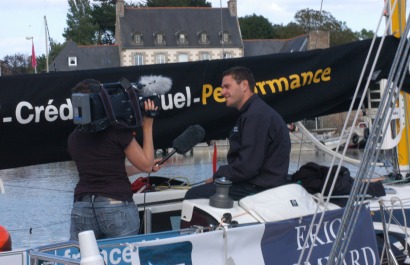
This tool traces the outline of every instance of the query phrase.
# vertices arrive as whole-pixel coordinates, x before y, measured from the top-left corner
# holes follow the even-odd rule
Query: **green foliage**
[[[97,44],[113,44],[115,41],[115,24],[116,16],[115,18],[116,10],[115,5],[108,3],[103,3],[99,5],[94,4],[92,10],[91,14],[93,23],[98,26],[97,39]]]
[[[346,23],[336,20],[329,12],[325,11],[320,12],[312,9],[305,9],[303,10],[299,10],[295,15],[295,19],[298,24],[307,32],[318,30],[326,31],[330,32],[330,46],[333,46],[358,40],[356,36],[351,29],[347,27]]]
[[[362,29],[360,32],[355,32],[356,37],[360,40],[371,39],[374,37],[375,33],[371,30]]]
[[[63,37],[64,36],[66,40],[71,40],[80,45],[89,45],[96,44],[97,40],[98,25],[94,24],[94,21],[92,17],[92,10],[89,0],[68,0],[69,6],[69,10],[66,21],[68,27],[64,29]]]
[[[244,39],[267,39],[274,38],[274,31],[272,25],[269,21],[269,20],[265,18],[262,16],[258,16],[254,14],[250,16],[246,16],[242,18],[239,18],[239,22],[243,40]]]
[[[298,11],[295,15],[295,21],[291,22],[286,25],[280,24],[276,24],[272,25],[268,20],[262,16],[252,15],[239,18],[239,21],[243,39],[286,39],[296,37],[314,30],[326,31],[330,32],[330,46],[333,46],[358,40],[368,38],[374,34],[363,29],[361,33],[354,33],[351,29],[347,27],[346,23],[336,20],[329,12],[325,11],[320,12],[312,9],[304,9]]]
[[[190,6],[197,7],[212,7],[211,3],[210,3],[205,0],[148,0],[144,2],[147,7],[165,7],[169,6],[180,7]]]
[[[274,38],[281,39],[286,39],[291,38],[302,35],[306,33],[304,28],[300,25],[294,22],[291,22],[286,25],[286,26],[275,24],[274,26],[273,24]]]
[[[50,39],[50,43],[49,62],[53,61],[61,51],[64,47],[64,44],[61,44],[56,42],[52,39]]]
[[[47,68],[46,67],[46,56],[43,54],[39,56],[36,56],[37,68],[37,73],[46,72]]]

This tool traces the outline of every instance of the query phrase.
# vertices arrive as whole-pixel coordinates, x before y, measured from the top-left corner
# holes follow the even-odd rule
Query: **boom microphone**
[[[161,76],[156,76],[153,75],[149,76],[141,76],[137,84],[137,94],[143,97],[147,97],[166,94],[171,88],[172,84],[172,80],[170,78]]]
[[[203,128],[199,125],[193,125],[189,127],[186,130],[176,138],[174,139],[172,144],[173,150],[160,161],[159,161],[157,165],[161,165],[162,164],[167,160],[174,154],[176,153],[180,154],[184,154],[193,148],[194,146],[202,141],[205,135],[205,132]]]

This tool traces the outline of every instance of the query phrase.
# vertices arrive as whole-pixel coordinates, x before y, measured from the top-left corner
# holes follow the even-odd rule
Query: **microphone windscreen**
[[[204,130],[200,125],[193,125],[189,127],[183,132],[183,133],[173,140],[172,146],[176,151],[179,154],[184,154],[193,148],[194,146],[202,141],[205,135],[205,131]]]
[[[152,76],[141,76],[139,80],[137,85],[138,89],[138,93],[140,96],[147,97],[155,95],[163,95],[167,93],[171,88],[172,84],[172,80],[171,79],[167,77],[151,75]]]

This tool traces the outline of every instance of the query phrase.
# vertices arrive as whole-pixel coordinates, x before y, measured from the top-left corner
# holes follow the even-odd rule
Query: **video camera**
[[[145,77],[145,80],[142,76],[138,84],[130,83],[127,79],[121,78],[119,82],[113,83],[107,83],[91,87],[91,93],[73,93],[71,97],[73,106],[74,116],[73,120],[80,130],[90,132],[96,132],[104,130],[113,124],[120,124],[130,128],[135,128],[142,125],[142,114],[151,117],[155,117],[159,114],[157,110],[153,110],[146,112],[144,106],[144,102],[149,99],[153,100],[155,105],[160,107],[160,101],[159,92],[163,93],[169,90],[172,84],[169,78],[155,76]],[[165,86],[167,87],[155,90],[157,85]],[[141,79],[146,81],[148,77],[149,82],[141,83]]]

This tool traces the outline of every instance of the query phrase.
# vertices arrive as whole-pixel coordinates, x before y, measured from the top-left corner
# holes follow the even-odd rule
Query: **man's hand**
[[[213,177],[206,179],[205,182],[206,184],[210,183],[213,183],[214,181]]]

